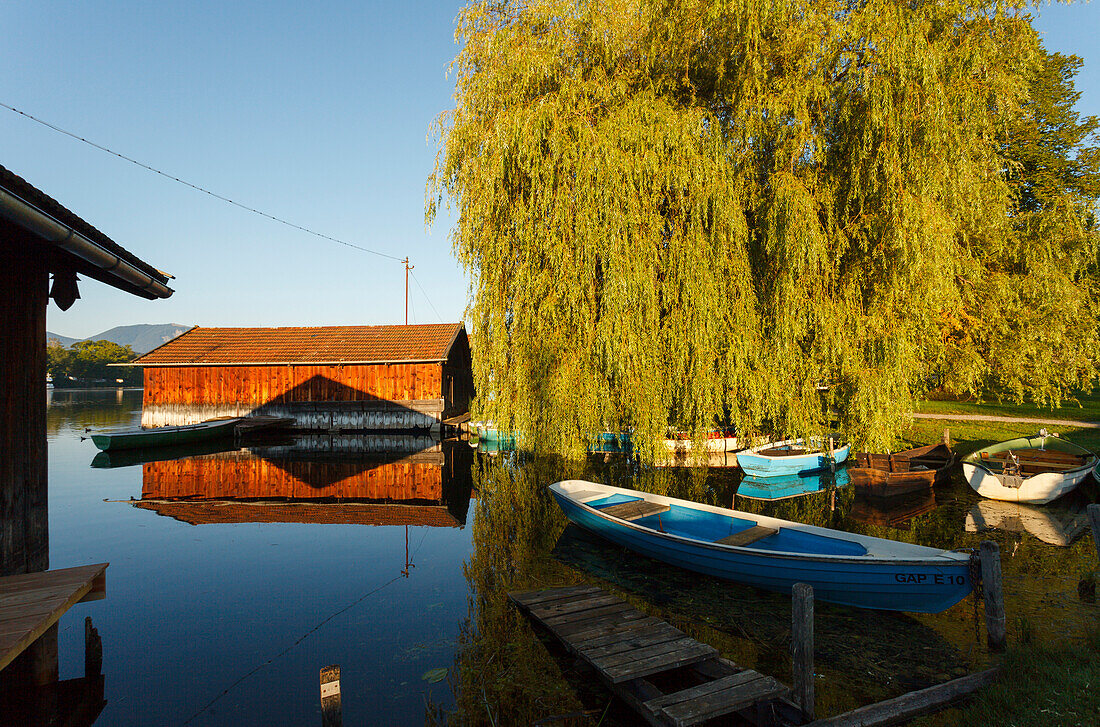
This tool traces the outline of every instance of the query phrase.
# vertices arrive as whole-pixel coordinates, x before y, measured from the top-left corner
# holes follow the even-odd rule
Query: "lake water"
[[[606,588],[647,612],[666,619],[740,663],[789,682],[790,598],[683,572],[637,556],[570,527],[544,487],[559,479],[578,477],[863,533],[945,548],[972,547],[990,537],[1002,550],[1010,639],[1081,639],[1100,611],[1079,596],[1078,582],[1096,564],[1082,509],[1096,494],[1092,485],[1053,508],[1006,508],[977,497],[959,478],[937,492],[886,506],[858,499],[844,486],[773,502],[735,495],[740,479],[731,469],[642,468],[619,454],[593,455],[581,463],[507,452],[473,452],[466,444],[349,436],[265,439],[222,451],[174,452],[168,462],[97,456],[84,430],[138,423],[141,391],[52,391],[48,400],[51,568],[108,562],[106,600],[77,605],[59,624],[61,679],[83,674],[83,617],[91,616],[103,640],[106,705],[97,725],[319,724],[318,670],[339,663],[346,724],[529,723],[555,715],[586,714],[607,724],[630,724],[635,718],[507,602],[506,592],[586,582]],[[817,603],[818,716],[825,716],[973,671],[989,660],[971,598],[944,613],[927,615],[869,612]]]

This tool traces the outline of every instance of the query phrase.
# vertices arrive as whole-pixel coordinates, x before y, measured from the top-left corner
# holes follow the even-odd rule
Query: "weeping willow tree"
[[[890,444],[924,387],[960,365],[965,386],[991,377],[1027,381],[1054,398],[1094,375],[1093,325],[1078,326],[1090,282],[1062,272],[1060,256],[1021,244],[1002,145],[1005,121],[1022,108],[1039,53],[1035,34],[1017,2],[904,3],[888,1],[499,1],[470,3],[457,17],[456,108],[440,117],[438,162],[428,185],[428,220],[446,200],[458,205],[454,249],[471,276],[474,365],[480,415],[574,452],[596,430],[631,428],[650,456],[669,427],[695,432],[726,422],[745,432],[812,434],[826,430],[831,415],[855,438],[873,447]],[[1065,322],[1053,337],[1029,337],[1033,362],[1077,357],[1074,376],[1002,356],[997,371],[981,364],[991,348],[986,321],[1009,321],[1015,307],[1029,307]]]

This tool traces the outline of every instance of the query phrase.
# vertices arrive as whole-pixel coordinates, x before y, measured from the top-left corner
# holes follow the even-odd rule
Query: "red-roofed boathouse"
[[[395,326],[353,326],[281,328],[195,328],[137,359],[134,364],[144,367],[143,427],[197,423],[215,417],[261,415],[293,418],[301,429],[357,431],[440,429],[441,423],[460,420],[467,412],[474,392],[469,341],[462,323]]]

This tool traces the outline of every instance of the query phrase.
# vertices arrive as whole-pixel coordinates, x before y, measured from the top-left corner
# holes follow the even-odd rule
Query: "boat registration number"
[[[961,585],[965,584],[966,580],[965,576],[959,575],[896,573],[895,580],[899,583],[932,583],[938,585]]]

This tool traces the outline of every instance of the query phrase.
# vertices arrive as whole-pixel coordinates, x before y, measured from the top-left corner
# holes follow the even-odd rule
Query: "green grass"
[[[913,723],[915,727],[973,727],[977,725],[996,725],[1006,727],[1048,727],[1054,725],[1096,725],[1100,719],[1100,647],[1100,631],[1096,631],[1083,645],[1057,647],[1017,645],[1006,654],[1000,664],[1001,674],[998,682],[978,693],[967,705],[917,720]]]
[[[1079,394],[1076,401],[1063,403],[1063,406],[1056,408],[1039,407],[1032,404],[1017,404],[1006,402],[979,402],[950,399],[927,400],[921,403],[917,411],[923,413],[947,414],[951,413],[1001,416],[1021,418],[1056,419],[1064,419],[1086,421],[1100,421],[1100,394],[1094,392],[1089,394]]]

